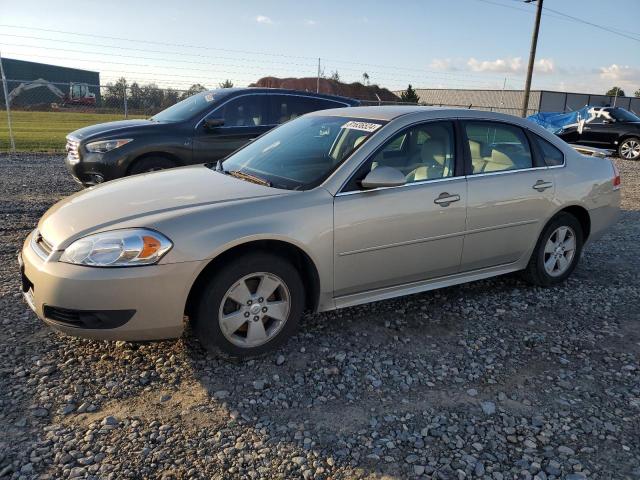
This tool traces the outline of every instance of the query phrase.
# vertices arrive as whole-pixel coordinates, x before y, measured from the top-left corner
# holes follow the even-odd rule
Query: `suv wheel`
[[[621,142],[618,148],[618,153],[619,157],[629,160],[640,160],[640,138],[632,137],[626,139]]]
[[[304,307],[304,288],[299,274],[295,267],[280,257],[264,253],[257,253],[244,256],[226,265],[213,276],[205,288],[198,307],[195,322],[195,330],[203,346],[210,350],[216,346],[227,354],[242,357],[257,355],[273,350],[282,343],[295,331]]]
[[[549,222],[540,236],[528,265],[524,272],[524,278],[530,283],[540,286],[549,286],[557,284],[568,278],[576,267],[581,254],[583,243],[583,235],[581,225],[573,215],[566,213],[560,213]]]
[[[130,175],[145,173],[172,168],[177,166],[175,162],[167,158],[163,157],[147,157],[135,161],[129,171]]]

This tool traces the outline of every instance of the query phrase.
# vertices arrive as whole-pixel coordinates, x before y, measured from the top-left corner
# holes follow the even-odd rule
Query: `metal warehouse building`
[[[455,106],[520,115],[524,96],[524,90],[489,90],[455,89],[415,89],[421,103],[432,105]],[[531,90],[528,108],[528,115],[540,112],[566,112],[579,109],[587,105],[600,106],[619,106],[640,115],[640,98],[630,97],[618,97],[577,93],[560,92],[543,90]]]
[[[52,91],[56,89],[65,94],[69,94],[72,83],[87,84],[89,91],[95,94],[96,101],[99,105],[100,97],[100,81],[99,72],[58,66],[34,62],[3,58],[2,65],[7,82],[7,89],[9,93],[9,98],[12,98],[12,92],[22,84],[26,84],[38,80],[43,80],[56,88],[52,89],[42,86],[23,91],[13,99],[12,104],[16,106],[26,106],[40,104],[57,103],[61,98]],[[4,92],[0,87],[0,99],[4,106]]]

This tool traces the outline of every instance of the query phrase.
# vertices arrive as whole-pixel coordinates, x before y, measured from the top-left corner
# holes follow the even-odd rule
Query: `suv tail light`
[[[621,188],[621,178],[619,169],[613,161],[611,161],[613,168],[614,176],[612,182],[614,191],[615,190],[617,190]]]

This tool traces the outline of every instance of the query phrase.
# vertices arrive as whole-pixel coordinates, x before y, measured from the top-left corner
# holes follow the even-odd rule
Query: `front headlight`
[[[149,265],[158,262],[172,247],[171,241],[161,234],[155,231],[141,228],[116,230],[94,234],[78,239],[65,249],[60,258],[60,262],[82,265],[100,267],[116,267]]]
[[[108,140],[91,142],[86,145],[86,149],[90,152],[95,153],[105,153],[120,147],[132,141],[134,139],[116,139],[114,140]]]

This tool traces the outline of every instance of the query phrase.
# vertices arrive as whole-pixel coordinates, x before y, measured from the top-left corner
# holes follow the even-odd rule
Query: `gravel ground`
[[[237,363],[207,356],[189,334],[180,340],[140,344],[89,341],[62,336],[43,326],[20,299],[16,252],[24,238],[50,204],[78,189],[63,169],[61,157],[27,156],[16,160],[0,159],[0,312],[0,428],[0,478],[324,478],[551,479],[640,478],[640,258],[640,163],[618,161],[623,177],[623,216],[614,230],[587,250],[578,269],[565,285],[549,289],[531,288],[514,275],[334,312],[305,317],[301,330],[278,353]]]

